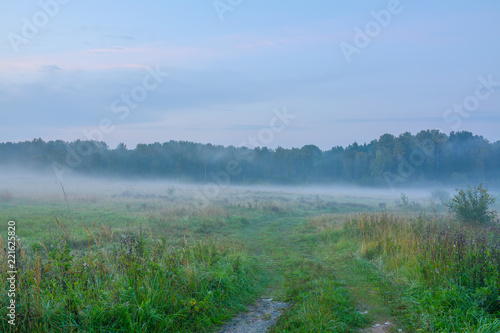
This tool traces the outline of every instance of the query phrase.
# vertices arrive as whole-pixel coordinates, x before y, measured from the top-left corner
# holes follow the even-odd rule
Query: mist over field
[[[408,132],[395,136],[388,133],[362,145],[355,142],[345,147],[337,146],[325,151],[311,144],[298,148],[283,148],[219,146],[185,141],[173,141],[149,144],[138,144],[133,150],[122,143],[115,148],[109,148],[105,142],[78,140],[70,143],[60,140],[46,142],[41,139],[14,143],[10,142],[0,143],[0,156],[3,168],[20,169],[48,174],[53,173],[60,181],[68,176],[90,176],[106,179],[149,180],[153,179],[187,183],[214,183],[219,187],[230,185],[339,185],[394,188],[445,186],[455,187],[483,183],[493,186],[500,183],[500,141],[490,142],[482,136],[465,131],[452,132],[448,135],[437,130],[423,130],[414,135]]]
[[[411,201],[426,205],[433,201],[439,201],[432,193],[441,191],[447,193],[451,196],[457,188],[451,185],[443,186],[414,184],[410,186],[389,187],[389,183],[385,186],[367,186],[340,184],[279,185],[274,184],[260,185],[246,185],[226,183],[206,182],[189,182],[172,179],[129,179],[122,177],[89,176],[74,174],[69,174],[63,179],[59,179],[55,174],[48,172],[35,172],[18,168],[0,168],[0,193],[10,193],[12,197],[27,198],[40,198],[49,197],[59,202],[63,202],[67,199],[90,198],[97,200],[101,198],[125,198],[165,200],[169,201],[177,197],[190,200],[193,205],[217,204],[221,200],[231,198],[231,194],[262,194],[270,200],[281,197],[292,196],[299,196],[310,197],[319,196],[341,202],[361,202],[368,203],[374,208],[378,208],[379,204],[384,203],[388,206],[394,206],[401,203],[401,193],[405,194]],[[497,188],[490,188],[490,193],[497,196],[499,192]]]
[[[212,0],[197,1],[41,0],[2,2],[0,20],[0,332],[119,332],[282,333],[500,332],[500,42],[500,4],[499,0],[465,1],[441,0],[314,1]]]

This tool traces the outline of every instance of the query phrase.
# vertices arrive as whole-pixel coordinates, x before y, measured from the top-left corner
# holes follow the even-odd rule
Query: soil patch
[[[284,309],[289,305],[286,303],[274,301],[271,299],[259,299],[256,304],[249,307],[248,311],[239,315],[230,322],[224,325],[218,333],[260,333],[267,332],[270,327],[274,325]]]

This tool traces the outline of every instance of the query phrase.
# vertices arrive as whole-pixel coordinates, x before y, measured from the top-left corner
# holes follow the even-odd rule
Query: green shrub
[[[487,224],[493,222],[496,216],[496,212],[489,211],[489,207],[495,202],[495,198],[488,193],[488,189],[484,188],[482,184],[478,186],[470,187],[465,192],[463,189],[457,190],[458,192],[447,205],[450,211],[455,214],[460,221],[472,224]]]

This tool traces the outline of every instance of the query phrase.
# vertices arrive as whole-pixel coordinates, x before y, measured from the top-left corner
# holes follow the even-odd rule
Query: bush
[[[478,186],[470,187],[465,192],[463,189],[457,190],[458,192],[447,204],[450,212],[455,214],[460,221],[473,224],[487,224],[493,222],[496,216],[496,212],[492,211],[489,211],[489,207],[495,202],[495,198],[488,193],[488,189],[484,188],[482,184]]]

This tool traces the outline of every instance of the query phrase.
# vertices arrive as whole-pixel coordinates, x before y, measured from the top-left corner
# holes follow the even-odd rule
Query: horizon
[[[340,147],[344,149],[355,144],[360,146],[369,145],[374,141],[377,141],[381,138],[379,137],[363,143],[355,141],[347,145],[332,145],[328,148],[323,148],[313,143],[309,143],[302,146],[283,147],[281,146],[276,147],[243,145],[239,146],[235,145],[214,144],[210,142],[199,142],[183,140],[172,140],[160,142],[159,141],[153,142],[141,142],[133,147],[129,147],[126,143],[121,142],[114,146],[110,146],[104,141],[99,141],[105,143],[110,150],[116,150],[120,144],[125,144],[126,150],[133,150],[137,148],[137,145],[145,145],[162,144],[172,142],[186,142],[198,145],[205,145],[222,146],[223,148],[234,147],[238,149],[243,148],[253,149],[258,148],[265,148],[271,150],[275,150],[278,148],[289,149],[287,150],[296,149],[300,149],[306,146],[316,146],[323,152],[329,151],[335,148]],[[60,139],[49,140],[45,140],[42,138],[32,138],[31,140],[9,141],[0,141],[0,144],[12,143],[16,144],[24,142],[32,142],[40,139],[45,143],[49,142],[62,141],[66,143],[73,143],[79,140],[68,141]],[[483,138],[491,144],[497,144],[500,140],[492,141],[480,134],[467,131],[458,131],[454,133],[465,132],[469,132],[475,137]],[[403,132],[396,135],[389,133],[385,133],[381,135],[391,135],[396,139],[401,135],[408,132]],[[420,132],[427,131],[432,131],[432,129],[417,131],[416,133],[409,132],[413,137]],[[453,131],[449,133],[444,133],[448,138]],[[89,140],[80,140],[84,142]]]

